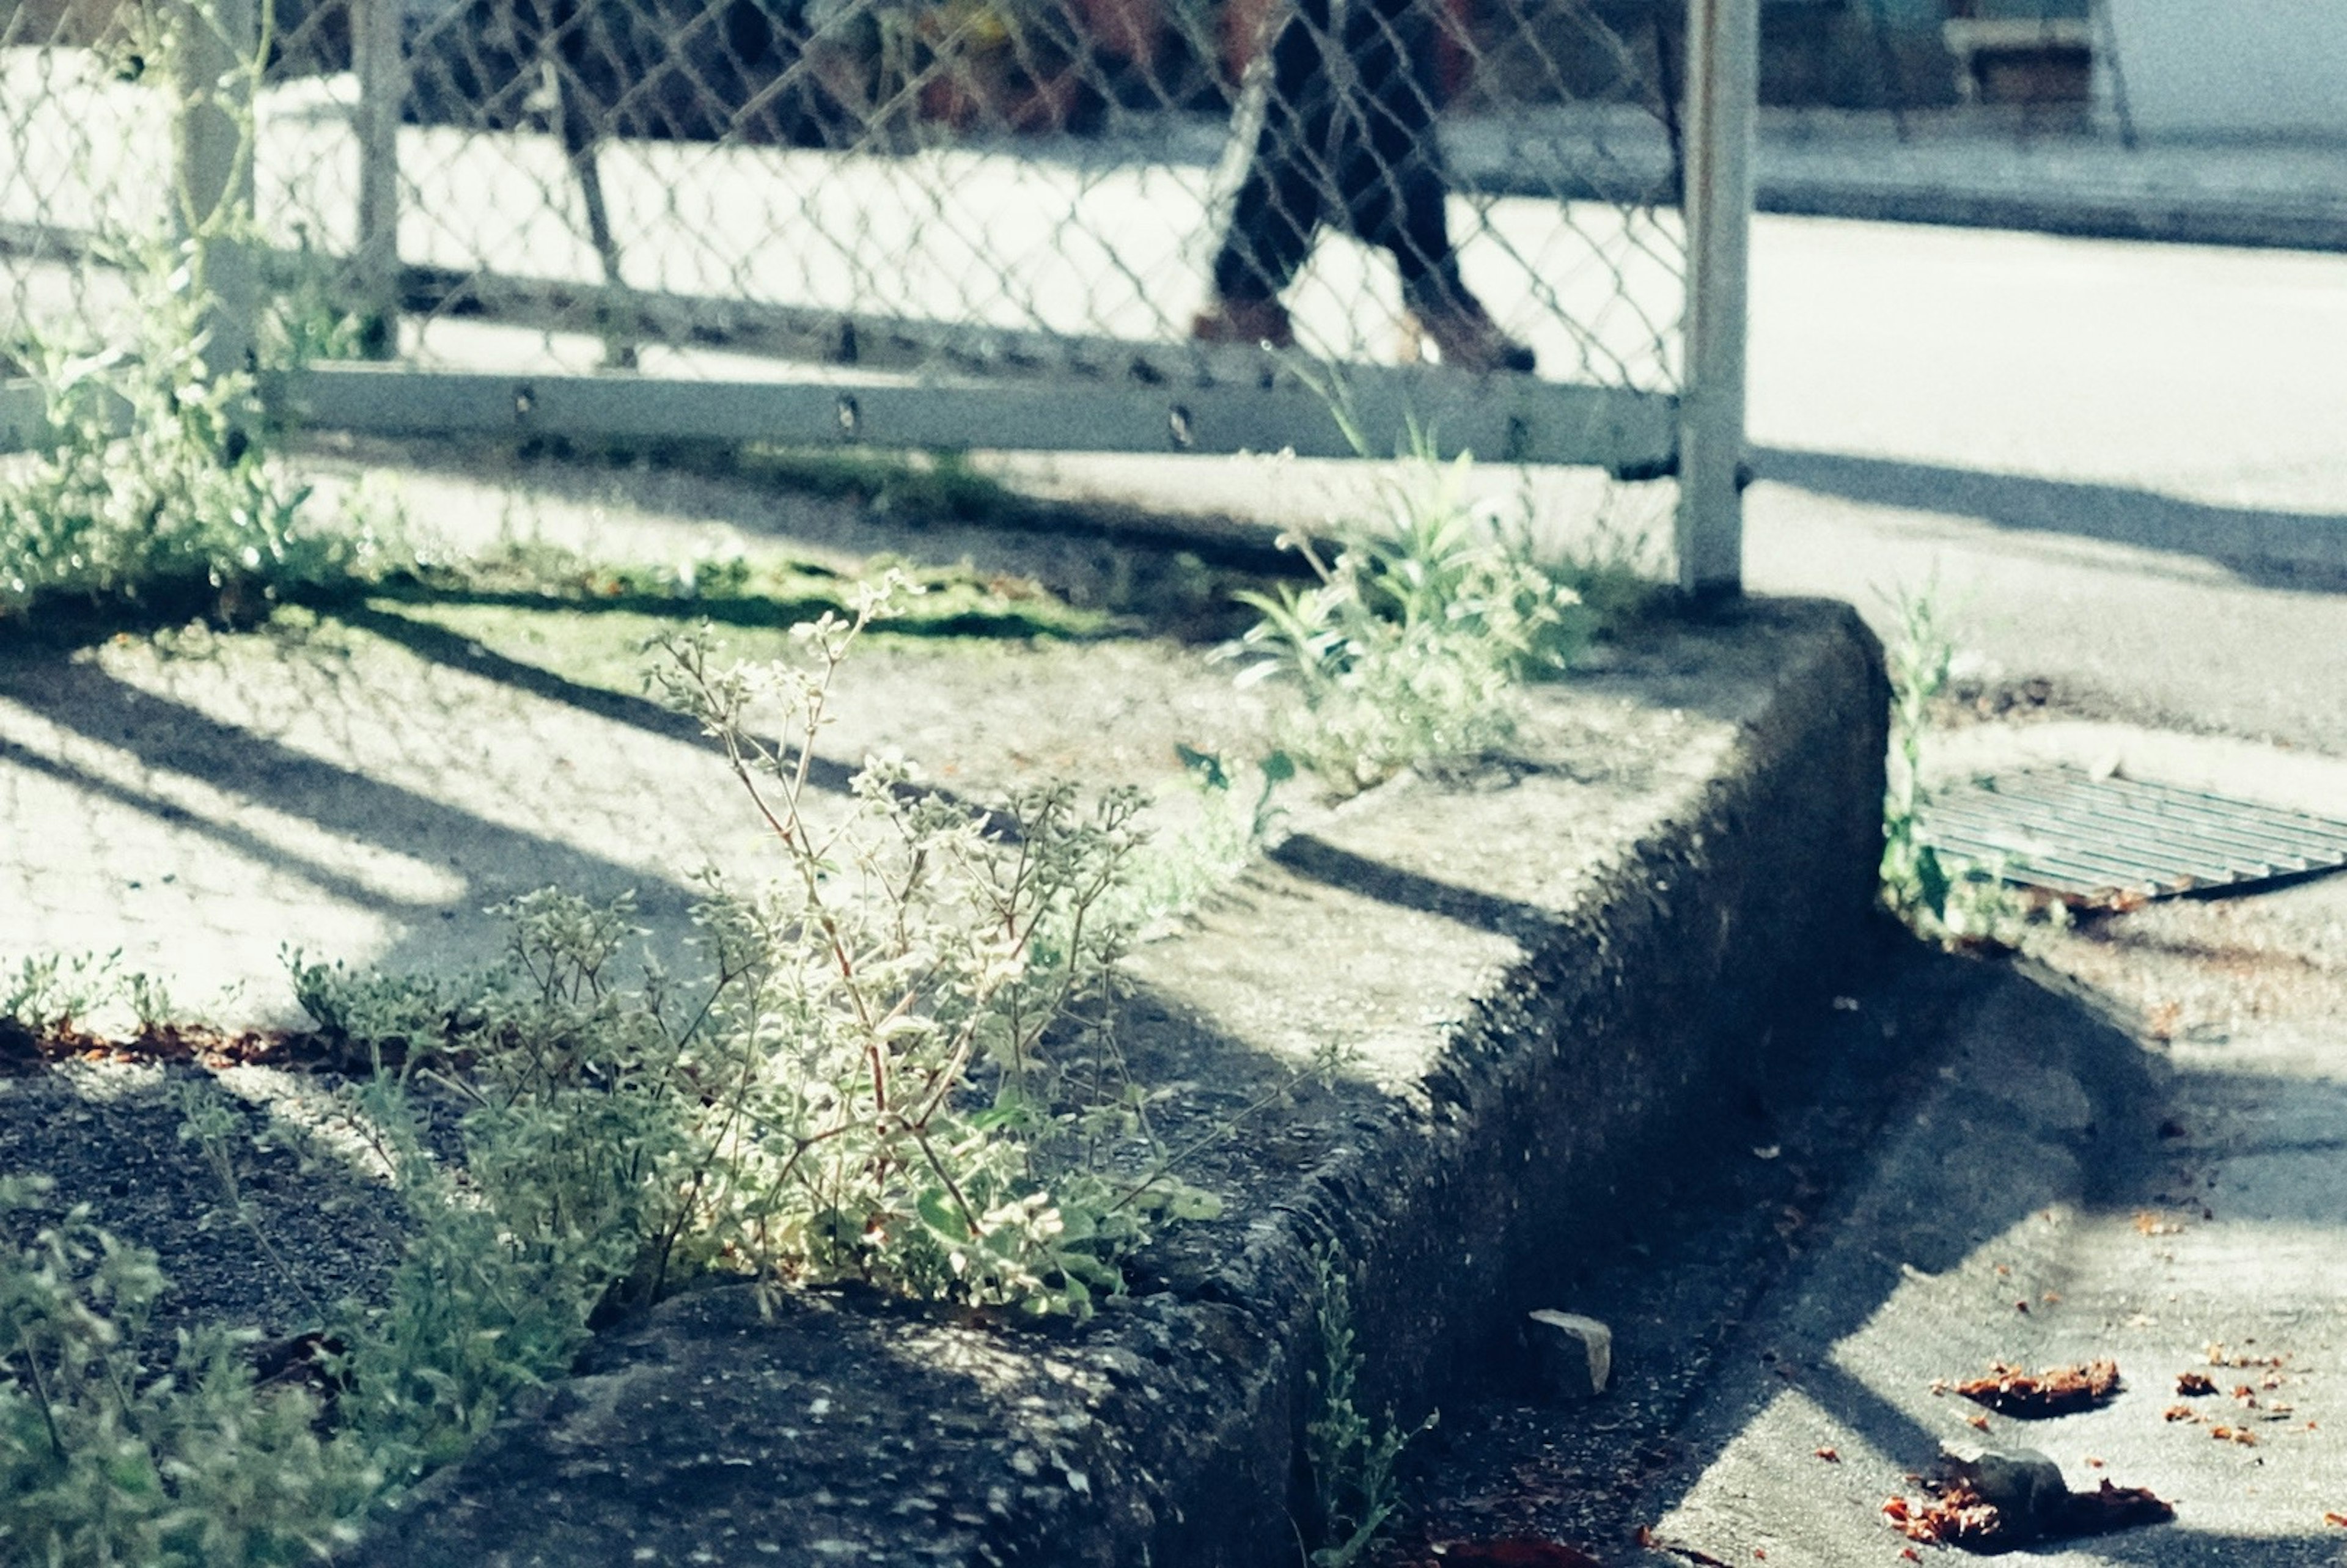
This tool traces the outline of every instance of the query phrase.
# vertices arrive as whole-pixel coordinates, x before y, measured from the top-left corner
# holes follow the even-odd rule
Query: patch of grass
[[[626,562],[592,558],[559,544],[514,541],[478,555],[416,561],[375,586],[371,597],[404,602],[628,616],[667,620],[690,618],[743,630],[784,630],[824,613],[851,610],[859,580],[817,562],[733,557],[689,558],[674,562]],[[896,569],[920,593],[887,627],[891,635],[1006,637],[1098,635],[1113,628],[1109,615],[1073,608],[1030,579],[951,568],[917,569],[880,556],[866,564],[868,574]]]

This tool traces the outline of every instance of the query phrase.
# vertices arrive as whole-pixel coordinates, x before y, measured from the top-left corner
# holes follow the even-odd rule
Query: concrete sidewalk
[[[1859,111],[1763,109],[1757,149],[1758,208],[1765,212],[2023,230],[2089,237],[2332,251],[2347,249],[2347,147],[2332,139],[2124,139],[2114,128],[2066,129],[1991,110]],[[1562,169],[1571,193],[1611,200],[1655,200],[1672,189],[1671,146],[1660,119],[1637,107],[1575,106],[1453,119],[1443,127],[1444,147],[1463,183],[1485,192],[1549,197],[1558,192]]]
[[[1966,999],[1935,1081],[1896,1119],[1869,1175],[1820,1228],[1828,1240],[1740,1333],[1684,1433],[1687,1467],[1663,1486],[1659,1538],[1733,1562],[1827,1565],[1897,1560],[1879,1509],[1944,1450],[2034,1449],[2056,1460],[2072,1490],[2146,1485],[2178,1509],[2175,1523],[2041,1547],[2038,1561],[2065,1564],[2332,1565],[2347,1562],[2339,1443],[2347,1417],[2347,1275],[2336,1266],[2347,1198],[2338,1163],[2347,1142],[2347,1037],[2337,1019],[2347,974],[2347,878],[2332,876],[2243,898],[2171,901],[2070,931],[2039,932],[2018,972],[1996,976]],[[2347,791],[2347,764],[2116,727],[1983,728],[1944,747],[1950,770],[2102,749],[2135,770],[2287,799]],[[1993,1414],[1932,1385],[1981,1376],[1992,1360],[2041,1367],[2113,1357],[2124,1386],[2106,1407],[2044,1420]],[[2215,1382],[2214,1395],[2179,1394],[2187,1372]]]

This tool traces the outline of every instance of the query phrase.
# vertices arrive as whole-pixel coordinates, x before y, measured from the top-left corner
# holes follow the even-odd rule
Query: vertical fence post
[[[193,278],[203,295],[204,368],[212,376],[244,371],[251,364],[260,293],[251,240],[254,92],[259,42],[255,0],[179,0],[179,45],[173,52],[171,80],[176,96],[174,173],[179,232],[195,242]]]
[[[361,156],[356,262],[361,345],[367,358],[388,359],[396,354],[401,291],[397,231],[399,215],[398,138],[408,76],[402,48],[403,0],[353,0],[354,59],[359,92],[355,126]]]
[[[1753,199],[1753,149],[1758,91],[1758,0],[1687,0],[1687,153],[1683,210],[1688,232],[1690,265],[1679,438],[1679,497],[1676,538],[1680,588],[1692,596],[1715,596],[1740,591],[1742,525],[1738,480],[1744,458],[1748,238]]]

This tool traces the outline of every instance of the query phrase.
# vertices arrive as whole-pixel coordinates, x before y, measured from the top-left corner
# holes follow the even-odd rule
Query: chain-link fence
[[[651,427],[790,430],[783,410],[813,409],[849,434],[1008,446],[1277,447],[1302,427],[1263,395],[1304,390],[1325,407],[1365,401],[1477,431],[1503,454],[1654,471],[1670,464],[1688,264],[1679,214],[1682,7],[1666,0],[12,0],[0,46],[0,353],[103,342],[160,239],[212,223],[210,251],[251,266],[259,295],[244,306],[236,265],[216,261],[207,280],[264,366],[364,360],[507,378],[497,394],[458,377],[342,380],[316,414],[415,428],[638,405]],[[976,414],[876,428],[893,394],[962,389]]]

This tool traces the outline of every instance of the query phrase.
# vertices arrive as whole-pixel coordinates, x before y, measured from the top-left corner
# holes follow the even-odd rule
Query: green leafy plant
[[[1946,692],[1956,652],[1955,641],[1936,587],[1929,585],[1918,592],[1899,594],[1893,602],[1901,630],[1886,654],[1891,687],[1891,741],[1880,878],[1884,904],[1922,935],[1947,941],[1995,939],[2028,917],[2028,907],[2004,883],[1998,868],[1947,856],[1922,835],[1921,824],[1931,796],[1922,774],[1934,703]]]
[[[1250,768],[1226,761],[1223,755],[1176,744],[1194,808],[1194,817],[1170,832],[1162,833],[1139,849],[1112,901],[1114,917],[1125,927],[1142,935],[1163,929],[1230,882],[1280,838],[1285,813],[1276,800],[1279,790],[1296,776],[1295,764],[1283,751],[1272,750]],[[1253,774],[1254,788],[1241,787],[1248,774]]]
[[[119,986],[119,948],[103,956],[85,954],[67,957],[52,952],[24,958],[0,991],[0,1016],[36,1036],[67,1032],[114,999]]]
[[[28,1563],[118,1563],[157,1568],[242,1568],[318,1561],[351,1541],[378,1481],[356,1445],[320,1438],[318,1400],[306,1388],[259,1389],[237,1336],[217,1328],[180,1333],[168,1360],[147,1348],[149,1315],[165,1285],[150,1254],[118,1244],[77,1206],[21,1244],[0,1246],[0,1557]],[[0,1224],[14,1224],[46,1194],[38,1179],[0,1178]]]
[[[366,578],[387,559],[388,543],[364,529],[314,528],[303,516],[308,494],[267,451],[267,422],[250,374],[208,373],[203,362],[204,302],[187,243],[147,248],[134,262],[142,295],[132,338],[88,354],[39,344],[34,365],[50,435],[46,447],[0,479],[0,619],[22,615],[42,600],[128,603],[175,613],[200,607],[233,619],[251,618],[284,591]]]
[[[95,343],[85,322],[61,331],[32,328],[14,353],[40,387],[47,440],[30,460],[0,470],[0,622],[23,617],[38,603],[129,606],[169,616],[202,612],[234,620],[257,619],[284,592],[369,579],[382,567],[386,543],[364,526],[313,527],[307,492],[270,453],[272,425],[251,366],[211,364],[217,300],[211,276],[225,248],[259,249],[261,240],[247,205],[230,199],[203,210],[194,191],[177,185],[165,193],[169,214],[150,230],[101,233],[95,252],[128,280],[131,299]],[[263,310],[253,346],[264,364],[290,364],[346,348],[325,321],[318,263],[304,240],[293,291]],[[272,46],[272,7],[261,5],[260,37],[200,96],[207,109],[226,112],[235,126],[228,189],[250,183],[255,127],[251,103],[227,88],[232,77],[256,83]],[[126,8],[126,41],[137,58],[173,80],[168,63],[219,22],[205,5]]]
[[[1513,692],[1523,681],[1561,673],[1594,628],[1565,569],[1541,561],[1523,532],[1506,529],[1492,508],[1468,499],[1469,456],[1438,464],[1423,446],[1389,494],[1385,518],[1343,529],[1333,562],[1302,536],[1283,536],[1283,543],[1299,551],[1318,581],[1308,587],[1239,596],[1264,618],[1229,653],[1244,664],[1242,682],[1277,678],[1294,688],[1302,703],[1282,730],[1281,747],[1337,793],[1350,794],[1427,761],[1471,756],[1504,743],[1514,733]]]
[[[845,821],[822,822],[808,782],[815,735],[827,723],[830,683],[856,636],[893,610],[911,585],[893,574],[860,594],[853,618],[827,615],[799,629],[806,661],[756,670],[718,664],[707,637],[666,640],[662,691],[717,738],[788,869],[762,897],[717,899],[707,917],[749,960],[740,1040],[780,1039],[787,1047],[730,1070],[731,1173],[709,1225],[718,1244],[778,1277],[861,1276],[917,1295],[1081,1314],[1099,1292],[1122,1287],[1112,1260],[1144,1237],[1152,1216],[1206,1204],[1163,1171],[1069,1170],[1054,1154],[1103,1147],[1102,1119],[1138,1133],[1137,1105],[1104,1031],[1113,963],[1128,935],[1112,897],[1142,838],[1138,792],[1116,790],[1086,805],[1064,783],[1023,791],[992,814],[916,788],[899,768],[866,765]],[[763,702],[785,715],[776,740],[755,740],[748,717]]]
[[[264,364],[297,368],[317,361],[354,360],[367,357],[384,328],[348,304],[335,260],[318,250],[309,224],[295,222],[293,251],[276,258],[271,272],[272,291],[261,316],[258,352]]]
[[[1349,1282],[1333,1249],[1320,1248],[1312,1256],[1317,1291],[1315,1314],[1319,1366],[1307,1373],[1310,1407],[1306,1427],[1305,1456],[1313,1490],[1308,1568],[1348,1568],[1361,1561],[1401,1505],[1397,1464],[1409,1443],[1436,1424],[1440,1415],[1431,1413],[1417,1429],[1401,1430],[1389,1409],[1382,1420],[1373,1419],[1356,1404],[1364,1360],[1358,1345]]]

